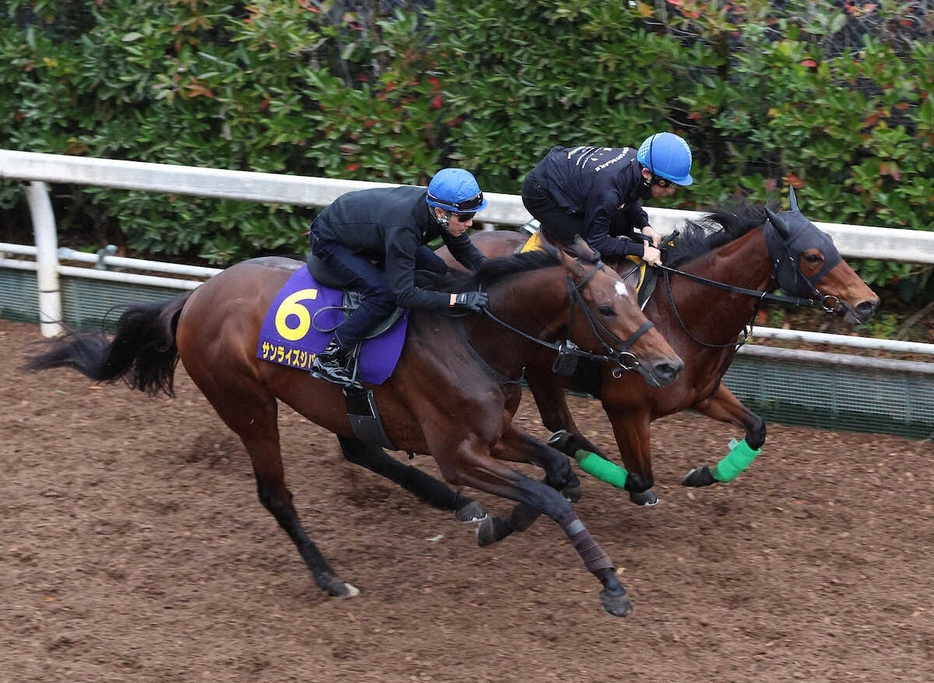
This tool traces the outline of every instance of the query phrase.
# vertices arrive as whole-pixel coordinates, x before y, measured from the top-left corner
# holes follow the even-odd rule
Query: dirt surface
[[[633,597],[634,612],[623,620],[601,610],[598,583],[587,572],[558,527],[545,520],[491,548],[477,548],[472,528],[420,503],[395,486],[340,459],[335,439],[283,408],[281,424],[288,480],[306,527],[343,578],[362,589],[356,599],[333,599],[318,591],[291,543],[258,501],[246,453],[180,368],[176,398],[149,398],[122,385],[98,387],[67,369],[29,375],[19,371],[22,355],[39,336],[38,326],[0,321],[0,454],[0,682],[213,681],[652,681],[683,682],[934,681],[934,449],[933,444],[881,436],[771,426],[764,454],[735,483],[702,490],[683,489],[678,480],[691,466],[716,463],[736,431],[688,413],[654,423],[658,507],[633,507],[626,494],[582,475],[585,496],[577,512],[614,561]],[[595,443],[615,453],[604,417],[595,403],[574,399],[575,416]],[[518,417],[531,432],[545,436],[529,403]],[[477,495],[492,511],[505,512],[511,504]],[[432,460],[419,457],[413,463],[437,474]]]

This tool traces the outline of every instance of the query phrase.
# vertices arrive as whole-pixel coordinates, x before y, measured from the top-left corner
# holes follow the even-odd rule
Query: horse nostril
[[[867,318],[873,315],[878,305],[878,300],[867,300],[859,303],[856,307],[857,312],[864,318]]]
[[[665,362],[657,365],[655,369],[658,379],[667,384],[674,380],[680,372],[683,367],[683,362],[678,363],[672,362]]]

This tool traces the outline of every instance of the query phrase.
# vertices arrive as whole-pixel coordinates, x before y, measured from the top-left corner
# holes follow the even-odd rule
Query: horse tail
[[[47,352],[29,357],[25,368],[32,371],[60,367],[70,367],[96,382],[116,383],[122,379],[130,387],[153,396],[161,392],[170,396],[174,395],[174,375],[179,357],[176,341],[178,318],[191,292],[175,299],[128,306],[118,320],[114,336],[110,340],[103,334],[89,334],[68,330],[62,336],[51,342],[52,348]]]

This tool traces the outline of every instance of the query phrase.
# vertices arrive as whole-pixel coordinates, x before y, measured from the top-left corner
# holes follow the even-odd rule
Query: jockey
[[[350,365],[355,347],[398,307],[433,310],[453,309],[479,313],[488,305],[485,292],[447,293],[422,289],[415,284],[416,269],[444,273],[448,267],[426,244],[439,236],[456,259],[467,268],[474,270],[487,259],[473,244],[466,232],[472,225],[475,213],[486,207],[487,203],[474,176],[466,170],[450,168],[435,173],[427,188],[412,186],[370,189],[346,193],[324,208],[312,223],[309,238],[312,252],[345,281],[345,286],[363,294],[361,305],[336,328],[327,347],[313,359],[311,368],[314,375],[332,382],[348,386],[354,385]]]
[[[522,200],[525,207],[540,223],[544,237],[553,243],[568,244],[579,234],[603,256],[638,256],[652,266],[660,264],[659,233],[651,227],[639,200],[656,199],[673,194],[677,186],[688,186],[694,182],[691,174],[692,156],[690,148],[682,138],[672,133],[662,132],[648,137],[638,149],[584,146],[572,148],[555,146],[525,178],[522,188]],[[641,240],[643,236],[650,240],[650,245]]]

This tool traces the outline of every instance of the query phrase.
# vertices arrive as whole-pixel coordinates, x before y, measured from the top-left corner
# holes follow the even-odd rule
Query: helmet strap
[[[449,211],[435,207],[431,207],[431,211],[433,216],[439,225],[447,231],[449,229],[450,213]],[[440,210],[441,215],[438,214]]]
[[[651,178],[646,178],[645,171],[648,169],[640,164],[641,180],[638,191],[640,199],[647,200],[652,198],[652,185]]]

